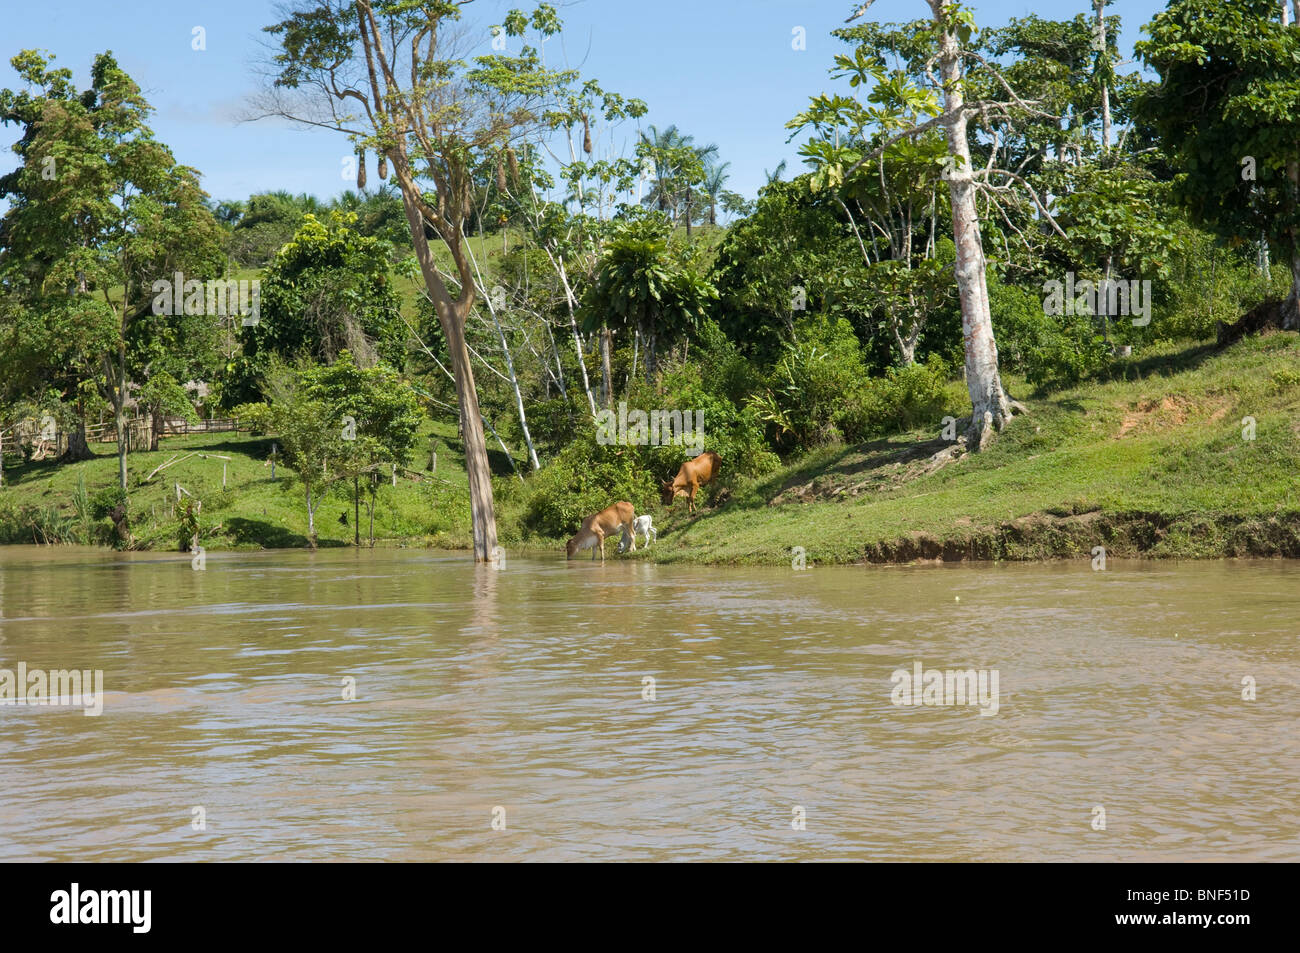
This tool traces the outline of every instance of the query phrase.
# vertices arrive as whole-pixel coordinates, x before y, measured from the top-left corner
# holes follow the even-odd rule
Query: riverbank
[[[721,486],[693,518],[679,500],[670,514],[654,501],[633,501],[639,512],[653,512],[660,536],[653,547],[629,558],[704,564],[790,565],[801,556],[810,565],[931,560],[1092,558],[1098,545],[1111,557],[1195,558],[1300,556],[1300,337],[1283,332],[1245,339],[1229,348],[1166,346],[1120,369],[1113,379],[1027,400],[1031,414],[1016,419],[987,449],[938,466],[935,456],[950,446],[934,427],[860,445],[823,448],[760,479]],[[301,490],[281,464],[272,481],[269,460],[273,439],[243,433],[168,437],[159,452],[130,455],[132,548],[174,550],[179,547],[175,484],[202,501],[201,542],[209,550],[305,547],[308,522]],[[453,426],[430,422],[420,443],[424,460],[377,487],[375,545],[461,549],[469,546],[466,479]],[[95,458],[78,464],[32,463],[7,468],[0,498],[0,542],[94,542],[107,528],[84,511],[90,499],[117,477],[113,444],[104,444]],[[518,527],[526,492],[500,453],[495,463],[500,538],[508,552],[559,552],[563,541],[525,537]],[[320,547],[351,546],[358,535],[351,486],[336,485],[315,514]],[[365,546],[371,531],[363,492],[359,536]],[[438,469],[430,471],[427,447],[438,447]],[[145,483],[153,469],[174,460]]]
[[[1300,556],[1300,501],[1296,492],[1300,461],[1300,337],[1274,333],[1246,339],[1227,349],[1169,347],[1122,370],[1123,377],[1028,400],[1030,415],[1015,420],[983,454],[968,454],[934,471],[932,457],[946,446],[935,432],[917,432],[850,448],[829,448],[738,492],[725,506],[665,524],[664,544],[653,556],[660,561],[750,564],[791,564],[802,546],[807,563],[904,562],[919,560],[1091,558],[1096,546],[1117,557],[1195,558]]]

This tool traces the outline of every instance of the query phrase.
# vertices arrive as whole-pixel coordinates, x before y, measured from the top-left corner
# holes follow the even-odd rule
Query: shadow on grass
[[[223,530],[233,544],[256,544],[266,548],[304,548],[308,546],[307,536],[261,520],[255,520],[242,517],[230,517],[224,520]],[[338,544],[327,540],[318,540],[318,546],[322,548]]]

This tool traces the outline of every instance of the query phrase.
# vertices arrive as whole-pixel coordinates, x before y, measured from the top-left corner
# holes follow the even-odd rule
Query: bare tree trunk
[[[596,403],[591,388],[586,368],[575,312],[576,303],[574,294],[567,278],[567,272],[562,258],[551,257],[558,269],[565,292],[570,321],[570,325],[575,347],[575,351],[583,383],[584,391],[588,399],[591,412],[594,418],[597,412]]]
[[[487,302],[489,311],[492,316],[506,363],[509,379],[514,393],[519,420],[534,472],[540,471],[540,464],[531,437],[527,422],[525,409],[521,390],[514,367],[512,355],[501,324],[497,317],[494,306],[488,298]]]
[[[126,349],[124,332],[123,338],[119,345],[118,364],[115,370],[115,392],[113,403],[115,429],[117,440],[119,485],[122,490],[127,490],[127,470],[128,438],[125,415],[126,391]]]
[[[160,440],[164,427],[163,414],[160,407],[156,407],[152,409],[151,418],[151,426],[149,448],[150,452],[156,452],[159,448]]]
[[[1111,138],[1111,114],[1109,90],[1109,84],[1103,80],[1102,89],[1102,147],[1103,153],[1109,151]],[[1106,0],[1094,0],[1094,5],[1096,16],[1096,35],[1100,48],[1100,56],[1104,59],[1108,58],[1108,48],[1107,31],[1104,12]]]
[[[314,513],[315,507],[313,504],[310,483],[304,480],[305,486],[308,520],[308,534],[309,548],[313,551],[317,549],[317,540],[314,522]]]
[[[946,120],[944,124],[949,151],[956,161],[948,177],[955,243],[955,273],[961,305],[966,377],[973,410],[971,423],[966,436],[968,447],[973,450],[983,449],[995,428],[1000,430],[1012,416],[1010,401],[1001,384],[997,348],[991,321],[981,234],[977,211],[964,104],[962,54],[945,0],[928,0],[936,24],[941,31],[939,57],[940,76],[944,87]]]
[[[612,407],[612,330],[607,327],[601,329],[599,339],[600,343],[602,378],[602,405],[607,408]]]
[[[480,409],[464,331],[465,314],[460,314],[454,304],[448,301],[424,232],[421,213],[403,186],[403,202],[418,262],[447,343],[457,395],[461,429],[463,434],[465,462],[469,485],[475,561],[487,562],[498,544],[489,464]]]
[[[62,462],[76,462],[87,459],[93,455],[89,449],[86,434],[86,426],[84,414],[79,404],[76,428],[68,433],[68,440],[67,445],[61,458]]]
[[[1290,262],[1292,277],[1292,284],[1290,293],[1282,305],[1282,328],[1288,330],[1300,330],[1300,230],[1293,226],[1290,230],[1291,247],[1290,254]],[[1287,162],[1286,173],[1293,187],[1293,196],[1295,188],[1300,188],[1300,162],[1294,161]]]

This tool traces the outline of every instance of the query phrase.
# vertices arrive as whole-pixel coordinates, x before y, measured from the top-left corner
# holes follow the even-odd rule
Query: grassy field
[[[801,546],[810,564],[929,559],[1029,559],[1088,556],[1096,545],[1114,556],[1195,557],[1300,555],[1300,506],[1296,491],[1300,462],[1300,337],[1274,332],[1217,352],[1212,347],[1166,348],[1134,361],[1110,379],[1029,401],[1030,415],[1017,418],[988,450],[933,469],[932,456],[946,446],[936,427],[856,446],[826,447],[757,481],[742,481],[711,497],[694,517],[686,517],[683,500],[667,512],[654,501],[633,501],[640,513],[650,505],[661,534],[653,549],[630,557],[669,562],[788,564]],[[308,538],[302,489],[281,464],[273,482],[267,461],[273,440],[242,433],[166,437],[158,453],[131,453],[131,527],[137,548],[178,549],[175,484],[202,500],[201,541],[209,549],[304,546]],[[379,486],[374,534],[380,544],[463,548],[470,544],[466,479],[453,424],[427,422],[411,464],[422,472]],[[95,459],[72,465],[7,462],[0,498],[0,540],[38,541],[41,520],[77,530],[79,483],[89,496],[117,480],[114,444],[97,444]],[[522,539],[518,519],[526,493],[499,449],[493,452],[501,540],[509,548],[557,552],[561,540]],[[348,546],[356,536],[351,486],[336,485],[316,513],[321,546]],[[432,440],[439,445],[437,474],[427,472]],[[175,458],[176,462],[146,481],[151,470]],[[369,534],[363,505],[361,538]]]
[[[274,440],[239,432],[164,437],[158,452],[134,452],[129,455],[131,528],[137,548],[179,549],[176,484],[201,502],[201,545],[211,549],[298,547],[307,545],[306,499],[291,470],[279,462],[272,481],[269,459]],[[402,542],[458,548],[470,544],[467,481],[454,425],[429,421],[419,443],[421,459],[413,462],[426,475],[418,479],[402,472],[395,487],[386,479],[378,487],[374,525],[375,538],[384,543]],[[95,458],[69,466],[46,460],[13,467],[14,457],[7,458],[4,490],[0,492],[0,518],[15,541],[35,541],[41,534],[38,526],[28,526],[28,533],[13,532],[22,506],[55,511],[60,519],[78,522],[76,495],[82,480],[88,497],[117,481],[116,444],[92,444]],[[315,513],[319,546],[351,545],[355,537],[355,518],[351,485],[335,484]],[[432,439],[439,441],[437,472],[429,473],[428,451]],[[360,528],[363,544],[368,539],[369,525],[363,490]],[[173,460],[171,465],[147,480],[152,470]]]

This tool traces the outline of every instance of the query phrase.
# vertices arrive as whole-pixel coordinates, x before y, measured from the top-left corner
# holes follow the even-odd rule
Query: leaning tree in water
[[[497,544],[493,496],[482,417],[465,332],[466,321],[476,302],[474,262],[465,238],[465,223],[472,213],[476,168],[486,161],[506,162],[516,145],[545,124],[545,112],[555,90],[570,74],[547,69],[538,49],[524,42],[516,55],[505,50],[507,38],[518,41],[531,29],[543,39],[558,32],[561,24],[552,7],[543,3],[530,15],[513,10],[491,32],[493,52],[469,59],[464,55],[479,39],[460,22],[463,3],[431,0],[322,0],[294,8],[284,20],[264,29],[278,39],[271,84],[258,101],[259,112],[346,134],[364,169],[367,150],[376,153],[380,178],[391,169],[401,194],[417,262],[448,347],[464,441],[476,561],[488,561]],[[448,250],[456,273],[444,281],[429,241],[440,240]]]

